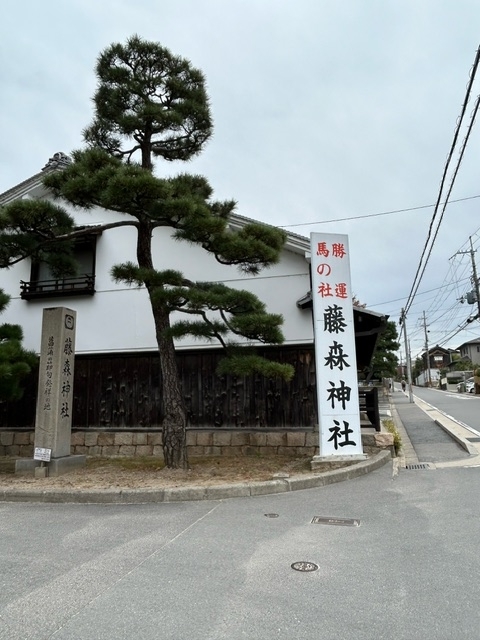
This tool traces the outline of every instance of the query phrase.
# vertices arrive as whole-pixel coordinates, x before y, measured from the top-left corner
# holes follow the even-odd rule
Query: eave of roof
[[[27,196],[33,191],[43,186],[43,178],[50,169],[45,169],[15,186],[0,194],[0,206],[8,204],[13,201]],[[309,238],[291,232],[287,232],[287,239],[285,249],[305,256],[310,250],[310,242]],[[241,228],[250,223],[264,224],[273,228],[279,228],[268,223],[250,218],[234,213],[229,217],[229,224],[233,227]],[[44,188],[44,195],[49,192]]]
[[[10,189],[0,194],[0,205],[5,205],[11,202],[22,198],[30,193],[35,189],[42,186],[42,179],[45,174],[44,172],[40,172]]]
[[[480,338],[479,338],[466,342],[462,343],[456,350],[460,350],[462,347],[470,345],[474,346],[475,345],[479,345],[480,343]]]

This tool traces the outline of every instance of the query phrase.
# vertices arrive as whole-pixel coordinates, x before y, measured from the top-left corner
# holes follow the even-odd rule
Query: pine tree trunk
[[[154,289],[147,284],[155,325],[157,343],[159,348],[160,366],[162,377],[162,394],[164,414],[162,425],[164,462],[168,468],[187,468],[188,464],[186,444],[186,413],[184,405],[183,395],[180,383],[173,339],[164,335],[164,331],[170,326],[169,310],[154,300],[152,296]],[[152,229],[149,223],[140,224],[138,231],[137,258],[140,267],[153,270],[153,264],[151,250],[151,241]]]
[[[186,445],[186,415],[182,390],[180,384],[174,346],[173,339],[163,337],[163,331],[169,327],[169,314],[160,308],[156,308],[155,303],[151,302],[154,314],[162,377],[162,393],[164,412],[162,427],[164,460],[167,467],[187,469],[188,465]]]

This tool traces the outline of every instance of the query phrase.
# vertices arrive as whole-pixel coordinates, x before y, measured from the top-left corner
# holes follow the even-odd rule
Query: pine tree
[[[128,224],[136,229],[136,261],[112,266],[112,276],[115,281],[146,288],[152,308],[162,376],[164,459],[168,467],[186,467],[186,414],[175,356],[174,339],[189,335],[221,343],[226,353],[219,370],[241,376],[257,373],[291,379],[293,367],[264,359],[239,344],[244,340],[279,345],[283,340],[281,315],[268,313],[264,304],[253,293],[233,289],[219,283],[197,282],[174,270],[156,270],[152,253],[152,236],[158,227],[172,227],[176,240],[197,244],[213,255],[220,264],[237,266],[245,273],[254,274],[278,261],[286,236],[282,230],[253,222],[236,231],[228,227],[229,217],[236,209],[233,201],[218,202],[212,199],[213,190],[204,176],[184,174],[163,179],[154,175],[154,161],[158,158],[168,161],[187,161],[199,154],[212,134],[212,122],[203,74],[189,62],[156,43],[145,41],[134,35],[125,45],[113,44],[100,54],[96,68],[98,83],[94,99],[95,110],[93,122],[84,132],[86,147],[72,153],[73,162],[61,171],[48,174],[43,181],[56,197],[86,210],[96,206],[125,215],[126,219],[102,225],[103,230]],[[64,274],[72,272],[71,240],[75,235],[74,219],[61,207],[49,203],[22,200],[5,207],[0,214],[0,266],[6,266],[30,256],[48,262],[52,270]],[[186,320],[171,322],[172,312],[186,313]]]
[[[26,350],[22,347],[23,334],[21,326],[5,323],[0,325],[0,402],[17,400],[21,398],[23,394],[22,381],[37,363],[37,356],[33,352]],[[10,300],[9,296],[0,290],[0,314],[4,311]]]
[[[391,321],[387,321],[385,329],[378,337],[375,350],[372,358],[371,369],[375,378],[392,377],[396,376],[398,364],[398,359],[395,352],[399,349],[398,334],[395,322]]]

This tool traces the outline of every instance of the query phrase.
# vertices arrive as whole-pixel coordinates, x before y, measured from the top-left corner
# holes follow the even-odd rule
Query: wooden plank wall
[[[295,368],[295,376],[290,383],[255,376],[244,378],[216,375],[216,367],[223,353],[219,350],[178,352],[177,356],[188,416],[189,428],[249,429],[256,428],[302,429],[314,427],[316,420],[315,373],[313,346],[265,348],[261,353],[267,357],[292,364]],[[73,429],[156,429],[161,427],[162,416],[161,383],[158,353],[76,356],[75,367]],[[28,380],[24,398],[19,403],[0,403],[0,428],[33,428],[35,417],[36,375]]]

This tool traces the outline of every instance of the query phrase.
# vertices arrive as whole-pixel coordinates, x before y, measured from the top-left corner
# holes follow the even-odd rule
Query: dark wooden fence
[[[249,429],[297,429],[313,428],[316,423],[316,400],[314,350],[312,346],[266,348],[260,353],[269,358],[292,364],[295,369],[295,377],[288,383],[255,376],[244,378],[216,375],[216,368],[223,353],[219,350],[179,351],[177,355],[190,428]],[[154,353],[77,356],[75,362],[73,429],[160,429],[162,420],[161,378],[158,354]],[[35,374],[28,379],[23,400],[15,403],[0,403],[0,428],[34,428],[37,380]]]

